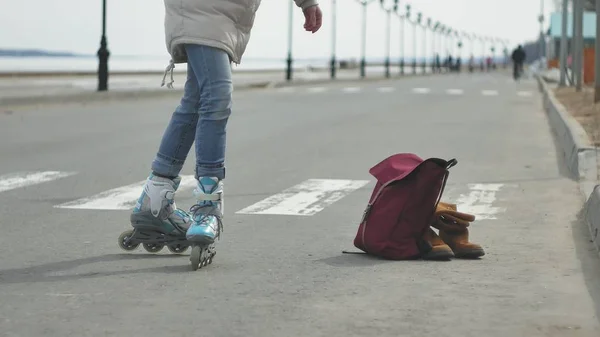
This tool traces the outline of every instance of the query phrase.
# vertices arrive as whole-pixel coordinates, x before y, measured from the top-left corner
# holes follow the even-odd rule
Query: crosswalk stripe
[[[498,91],[494,90],[482,90],[482,95],[487,96],[494,96],[498,95]]]
[[[332,90],[335,92],[340,91],[344,93],[352,93],[367,92],[372,89],[382,93],[390,93],[395,92],[399,88],[387,86],[387,87],[370,88],[356,87],[333,88],[323,87],[314,87],[303,89],[309,93],[321,93]],[[452,88],[447,89],[443,89],[446,95],[463,95],[466,93],[464,89]],[[484,96],[499,96],[499,90],[488,89],[486,90],[481,90],[480,94]],[[412,88],[412,93],[417,94],[428,94],[433,91],[429,88]],[[520,97],[532,97],[533,93],[530,91],[517,91],[515,94]],[[298,90],[287,86],[287,88],[279,88],[277,92],[284,93],[291,93]]]
[[[54,206],[55,208],[70,209],[84,209],[107,210],[128,210],[133,208],[142,191],[144,185],[146,181],[143,181],[128,185],[105,191],[90,197],[80,199],[66,203]],[[196,181],[193,175],[183,175],[182,180],[180,184],[179,191],[195,187]]]
[[[368,180],[319,179],[318,179],[310,179],[243,209],[235,213],[238,214],[261,214],[311,216],[319,212],[328,206],[341,199],[346,195],[368,184]]]
[[[468,184],[469,190],[470,190],[468,194],[461,194],[457,200],[457,209],[462,212],[471,214],[475,216],[476,220],[489,219],[497,219],[495,215],[505,210],[502,208],[492,206],[496,198],[496,193],[505,185],[501,184]]]
[[[459,95],[463,94],[464,91],[461,89],[447,89],[446,92],[451,95]]]
[[[295,91],[295,88],[291,87],[285,87],[277,89],[278,92],[285,93],[291,93]]]
[[[327,90],[327,88],[323,87],[311,87],[313,88],[309,88],[308,91],[312,93],[316,93],[323,92]]]
[[[355,93],[360,91],[362,89],[359,87],[347,87],[343,89],[343,92],[348,93]]]
[[[368,184],[369,180],[325,179],[309,179],[238,211],[237,214],[259,214],[305,216],[311,216],[330,206],[354,191]],[[477,220],[490,220],[497,219],[499,213],[504,212],[505,208],[495,206],[497,193],[509,185],[503,184],[472,183],[451,188],[447,194],[457,204],[459,211],[475,215]],[[108,190],[97,194],[54,206],[54,208],[65,209],[116,210],[129,210],[133,208],[142,191],[145,180]],[[42,171],[40,172],[22,172],[0,176],[0,192],[52,181],[77,174],[77,172]],[[196,181],[193,175],[183,175],[179,190],[187,190],[196,187]]]
[[[532,96],[532,92],[528,91],[520,91],[516,93],[518,94],[517,95],[521,97],[530,97]]]
[[[8,174],[0,176],[0,192],[3,192],[15,189],[29,186],[43,183],[67,177],[76,174],[75,172],[46,171],[45,171],[40,172],[21,172],[12,174]]]
[[[428,88],[414,88],[411,90],[415,93],[422,94],[429,93],[431,90]]]
[[[392,92],[396,89],[393,87],[381,87],[377,89],[379,92],[386,93]]]

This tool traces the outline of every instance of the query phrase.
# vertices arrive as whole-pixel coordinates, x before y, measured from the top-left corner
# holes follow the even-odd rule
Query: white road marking
[[[521,91],[517,92],[517,95],[521,97],[531,97],[533,95],[532,92],[528,91]]]
[[[140,196],[146,180],[143,181],[102,192],[93,196],[76,200],[66,203],[54,206],[55,208],[72,209],[84,209],[107,210],[131,210],[135,205],[135,203]],[[179,191],[192,188],[196,186],[196,181],[193,175],[184,175],[178,190]]]
[[[295,91],[295,88],[291,87],[285,87],[277,89],[278,92],[285,93],[291,93]]]
[[[40,172],[22,172],[11,174],[4,175],[0,176],[0,192],[3,192],[15,189],[47,182],[67,177],[76,174],[75,172],[46,171],[45,171]]]
[[[449,89],[445,91],[447,92],[447,93],[451,95],[462,95],[464,91],[461,89]]]
[[[502,208],[494,207],[493,204],[496,199],[496,194],[505,184],[469,184],[470,191],[468,195],[462,194],[459,197],[457,201],[457,211],[471,214],[476,217],[476,221],[486,219],[496,219],[496,214],[505,210]]]
[[[313,93],[318,93],[323,92],[327,90],[327,88],[323,87],[312,87],[308,89],[308,92]]]
[[[498,91],[494,90],[482,90],[482,95],[487,96],[496,96],[498,95]]]
[[[428,88],[414,88],[411,90],[415,93],[420,94],[425,94],[430,92],[431,90]]]
[[[343,92],[348,93],[355,93],[360,91],[362,89],[359,87],[345,87],[347,88],[343,88]]]
[[[311,216],[319,212],[328,206],[341,199],[347,194],[368,184],[369,180],[349,180],[327,179],[310,179],[243,209],[235,213],[238,214],[269,214],[288,215]]]
[[[377,89],[379,92],[383,93],[387,93],[395,91],[395,88],[393,87],[381,87]]]

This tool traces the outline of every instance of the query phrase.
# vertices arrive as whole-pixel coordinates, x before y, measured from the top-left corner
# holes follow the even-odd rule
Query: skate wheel
[[[191,266],[194,271],[196,271],[200,266],[201,261],[202,249],[200,246],[193,246],[190,257]]]
[[[168,250],[173,253],[176,254],[181,254],[188,250],[188,246],[177,244],[174,245],[171,245],[167,246]]]
[[[139,244],[140,243],[134,244],[129,241],[133,235],[133,231],[131,230],[127,230],[120,235],[118,239],[118,243],[120,248],[126,251],[132,251],[138,248]]]
[[[160,245],[151,243],[143,243],[143,247],[147,252],[152,253],[157,253],[163,249],[164,247],[164,245]]]

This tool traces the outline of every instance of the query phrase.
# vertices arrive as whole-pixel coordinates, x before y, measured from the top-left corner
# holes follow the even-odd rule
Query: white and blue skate
[[[119,236],[118,243],[123,250],[134,251],[141,243],[147,252],[156,253],[162,250],[166,244],[171,253],[182,254],[192,244],[186,240],[185,234],[191,223],[191,218],[185,211],[178,209],[174,201],[175,193],[181,181],[180,176],[172,180],[151,174],[148,179],[133,211],[130,215],[130,219],[133,229],[125,231]]]
[[[194,271],[211,263],[216,253],[214,245],[215,240],[220,237],[223,227],[222,220],[223,216],[224,202],[222,197],[223,193],[223,182],[216,178],[205,177],[201,177],[198,181],[197,187],[194,191],[197,201],[195,205],[191,207],[190,212],[192,218],[192,222],[186,233],[186,239],[192,243],[192,250],[190,258],[191,265]]]

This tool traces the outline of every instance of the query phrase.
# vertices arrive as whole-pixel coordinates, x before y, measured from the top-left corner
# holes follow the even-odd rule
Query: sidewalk
[[[96,91],[98,81],[96,75],[68,76],[52,76],[5,78],[0,78],[0,108],[10,106],[62,102],[76,102],[110,98],[123,98],[148,95],[175,94],[180,95],[186,80],[186,72],[180,70],[174,73],[174,90],[161,86],[163,73],[131,75],[110,74],[109,79],[109,91],[100,93]],[[287,85],[288,83],[285,79],[285,70],[277,71],[271,71],[241,72],[234,69],[233,76],[234,87],[236,90],[272,86]],[[327,82],[331,81],[329,70],[318,70],[316,71],[295,71],[292,75],[292,84]],[[360,74],[359,69],[337,70],[336,80],[343,81],[360,80]],[[365,80],[384,79],[384,67],[368,67]],[[399,72],[398,67],[391,67],[392,77],[397,77]],[[407,75],[412,75],[412,68],[407,68]],[[422,75],[422,69],[417,69],[417,75]],[[166,83],[171,78],[167,76]],[[426,73],[431,73],[429,68]]]

